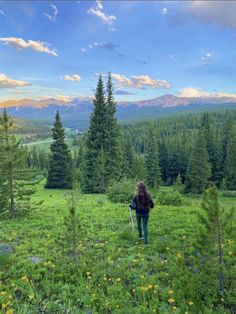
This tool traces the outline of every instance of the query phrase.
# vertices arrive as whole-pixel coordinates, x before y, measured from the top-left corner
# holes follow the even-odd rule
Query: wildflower
[[[13,314],[13,309],[10,309],[6,311],[6,314]]]
[[[153,289],[154,286],[150,284],[148,285],[148,289]]]
[[[7,306],[7,304],[5,303],[2,304],[2,309],[4,310]]]
[[[169,290],[168,293],[169,295],[170,293],[170,295],[174,293],[174,291],[173,290]]]
[[[24,276],[20,278],[22,279],[20,280],[24,280],[22,281],[28,282],[30,280],[26,277],[28,276]]]
[[[228,253],[229,256],[232,256],[233,254],[232,250],[231,252],[230,250]]]
[[[145,278],[144,275],[141,275],[141,278],[144,279]]]
[[[224,302],[224,298],[222,296],[221,301],[222,302]]]
[[[121,278],[117,278],[116,281],[119,282],[121,281]]]
[[[172,309],[175,310],[178,308],[175,306],[173,306]]]
[[[156,285],[154,287],[155,289],[159,287],[160,286]]]
[[[0,295],[2,295],[2,296],[7,294],[5,293],[7,292],[3,291],[1,293],[0,291]]]
[[[188,303],[191,307],[194,303],[192,301],[189,301]]]
[[[179,253],[176,254],[177,258],[181,258],[183,256]]]
[[[169,297],[168,302],[172,304],[173,302],[174,304],[175,300],[174,298],[170,298]]]
[[[148,291],[148,287],[141,287],[140,289],[145,292]]]

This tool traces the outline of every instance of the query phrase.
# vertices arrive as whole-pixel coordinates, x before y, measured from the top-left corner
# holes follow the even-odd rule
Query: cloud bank
[[[54,56],[58,56],[55,49],[50,49],[47,45],[46,43],[38,41],[30,40],[28,40],[28,41],[21,38],[9,37],[1,37],[0,40],[0,42],[2,42],[9,46],[16,48],[20,50],[26,49],[30,49],[35,51],[43,53],[47,53]]]
[[[132,76],[130,77],[132,78],[128,78],[124,75],[116,74],[114,73],[110,76],[117,82],[117,86],[120,88],[128,87],[140,89],[147,88],[147,87],[154,88],[163,88],[167,89],[171,87],[171,86],[168,82],[164,80],[154,79],[150,78],[148,75]]]
[[[32,84],[30,83],[22,80],[18,80],[12,79],[4,74],[2,73],[0,73],[0,88],[10,88],[26,86],[30,86]]]

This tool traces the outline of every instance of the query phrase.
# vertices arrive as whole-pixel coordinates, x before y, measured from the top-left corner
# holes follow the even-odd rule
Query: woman
[[[144,239],[144,243],[147,244],[148,240],[148,233],[147,228],[149,216],[150,209],[154,207],[154,204],[149,193],[148,192],[144,183],[142,182],[138,182],[136,188],[136,193],[131,204],[130,203],[129,207],[136,210],[136,214],[137,226],[140,240],[143,240],[142,231],[142,226],[143,224]],[[142,224],[141,226],[141,222],[142,220]]]

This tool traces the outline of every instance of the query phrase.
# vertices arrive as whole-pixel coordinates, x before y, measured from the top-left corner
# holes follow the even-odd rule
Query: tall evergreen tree
[[[112,80],[110,72],[108,75],[107,88],[107,97],[106,101],[107,113],[107,122],[106,120],[107,126],[106,125],[107,133],[107,140],[105,149],[106,155],[106,161],[105,165],[106,169],[106,175],[107,185],[112,180],[116,179],[119,174],[120,167],[119,152],[119,131],[116,118],[115,116],[116,112],[116,104],[114,100],[113,91],[113,87]]]
[[[18,211],[22,209],[30,209],[30,195],[34,193],[34,191],[32,187],[35,183],[36,174],[28,170],[26,166],[27,152],[26,150],[11,132],[13,127],[13,121],[5,109],[0,117],[0,171],[1,175],[0,184],[0,211],[9,210],[13,218],[15,217]]]
[[[53,142],[50,147],[51,151],[47,181],[45,187],[48,188],[71,189],[73,184],[72,163],[71,154],[65,141],[65,131],[62,125],[60,118],[59,111],[57,111],[55,118],[54,127],[52,128],[52,132]]]
[[[153,127],[149,129],[148,137],[146,145],[145,154],[145,161],[147,172],[147,185],[150,187],[156,188],[159,186],[160,182],[160,170],[159,166],[158,149],[156,133]]]
[[[129,135],[127,137],[122,139],[121,144],[121,166],[120,179],[124,179],[124,178],[128,179],[133,178],[134,161],[135,155],[134,149],[132,145],[131,138]]]
[[[94,99],[93,98],[94,109],[91,115],[90,120],[90,125],[87,133],[85,149],[84,161],[83,165],[82,186],[82,190],[87,193],[104,193],[105,191],[107,181],[105,165],[106,163],[106,153],[105,155],[107,144],[107,110],[104,87],[101,75],[100,75],[97,86]]]
[[[232,129],[230,130],[230,134],[228,142],[226,155],[225,166],[225,177],[226,185],[227,189],[232,190],[236,190],[236,126],[232,126]]]
[[[193,147],[191,155],[189,159],[188,167],[186,175],[185,188],[186,192],[201,193],[205,190],[209,183],[210,172],[211,170],[209,162],[209,156],[206,148],[206,144],[204,136],[201,130],[198,133],[196,140]]]

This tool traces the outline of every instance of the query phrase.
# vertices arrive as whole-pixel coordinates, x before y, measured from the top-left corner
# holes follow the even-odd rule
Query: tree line
[[[187,193],[202,193],[208,186],[215,185],[219,188],[231,190],[236,190],[236,128],[235,123],[236,111],[219,113],[206,113],[136,123],[118,125],[116,117],[116,106],[111,75],[109,75],[105,86],[100,75],[93,101],[94,106],[88,130],[74,142],[76,149],[72,152],[66,143],[66,137],[59,113],[57,111],[52,131],[53,144],[52,142],[49,155],[43,151],[35,148],[29,150],[13,135],[13,120],[4,109],[0,119],[0,164],[1,176],[0,181],[1,209],[10,208],[11,212],[15,211],[15,203],[17,186],[26,183],[33,169],[46,176],[45,188],[52,188],[71,189],[75,181],[79,181],[83,193],[105,193],[109,187],[115,182],[129,179],[144,180],[150,188],[157,188],[161,185],[172,185],[178,181],[182,186],[182,190]]]

